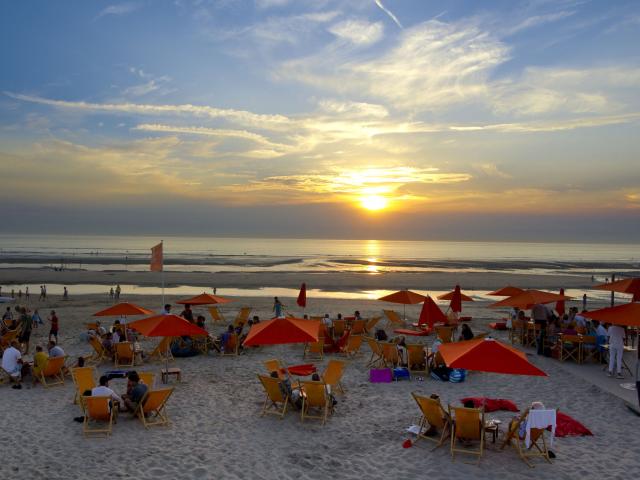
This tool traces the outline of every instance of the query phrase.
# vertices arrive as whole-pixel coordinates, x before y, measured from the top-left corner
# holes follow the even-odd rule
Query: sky
[[[638,242],[640,238],[640,7],[638,1],[538,0],[521,1],[339,0],[51,1],[0,2],[0,208],[3,231],[47,233],[224,235],[345,238]]]

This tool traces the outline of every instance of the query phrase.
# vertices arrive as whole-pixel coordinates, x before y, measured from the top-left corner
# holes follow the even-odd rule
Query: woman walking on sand
[[[283,310],[283,305],[278,298],[279,297],[274,297],[274,303],[273,310],[275,313],[275,317],[278,318],[282,317]]]

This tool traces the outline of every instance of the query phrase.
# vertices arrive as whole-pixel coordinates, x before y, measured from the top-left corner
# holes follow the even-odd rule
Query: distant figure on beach
[[[39,325],[43,325],[44,323],[40,315],[39,314],[38,309],[35,309],[32,316],[33,324],[33,325],[36,329],[38,326]]]
[[[110,299],[114,299],[114,291],[113,287],[111,287],[109,293],[109,297]]]
[[[13,288],[11,291],[11,297],[14,298],[15,298],[15,292]]]
[[[282,317],[283,311],[283,305],[278,298],[279,297],[274,297],[274,301],[273,310],[275,313],[275,317],[279,318]]]
[[[595,280],[595,279],[594,275],[591,275],[591,282],[594,282]]]
[[[18,294],[18,298],[21,299],[22,297],[22,289],[19,289]]]
[[[46,284],[44,285],[43,286],[44,299],[48,298],[47,297],[47,288]]]
[[[582,310],[585,311],[587,310],[587,295],[586,292],[583,296],[582,301]]]
[[[25,298],[28,300],[30,297],[29,291],[29,287],[27,286],[26,285],[25,292]]]
[[[165,304],[161,312],[161,314],[168,315],[171,313],[171,305],[169,304]]]
[[[68,300],[68,290],[66,286],[64,287],[62,288],[64,288],[63,295],[63,300]]]
[[[59,320],[56,314],[55,310],[51,310],[51,311],[50,315],[48,319],[51,324],[49,335],[49,341],[51,341],[52,337],[54,337],[56,342],[58,341],[59,324]]]
[[[40,285],[40,294],[39,299],[40,301],[44,300],[45,295],[44,294],[44,286],[42,285]]]
[[[213,293],[215,296],[217,292],[217,288],[215,286],[213,289]]]
[[[116,286],[115,293],[115,299],[118,300],[120,299],[121,289],[120,285],[119,284]]]

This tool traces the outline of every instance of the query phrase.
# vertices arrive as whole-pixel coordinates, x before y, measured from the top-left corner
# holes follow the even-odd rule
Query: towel
[[[528,449],[531,445],[531,429],[546,429],[551,426],[551,438],[548,446],[553,446],[553,439],[555,435],[556,425],[556,410],[549,410],[533,409],[529,411],[526,422],[526,431],[525,444]]]

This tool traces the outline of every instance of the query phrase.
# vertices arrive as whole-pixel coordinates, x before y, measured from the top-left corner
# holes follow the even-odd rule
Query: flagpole
[[[162,259],[161,272],[161,279],[162,299],[162,308],[164,308],[165,302],[165,286],[164,265],[164,252],[163,255]],[[163,253],[163,241],[162,239],[161,242],[162,247],[161,248]]]

